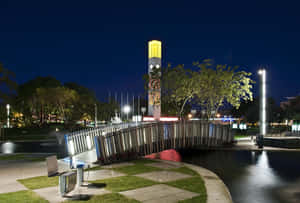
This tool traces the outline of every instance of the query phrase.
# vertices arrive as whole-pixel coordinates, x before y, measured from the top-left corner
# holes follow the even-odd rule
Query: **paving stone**
[[[87,181],[91,181],[110,178],[123,176],[127,175],[119,172],[112,171],[114,170],[100,169],[102,170],[88,171],[84,172],[84,180]]]
[[[136,176],[151,180],[158,182],[166,182],[173,181],[186,178],[192,177],[192,176],[185,174],[177,172],[169,171],[153,171],[155,172],[144,173],[136,175],[134,176]]]
[[[160,162],[158,162],[156,163],[145,164],[148,166],[157,167],[157,168],[168,169],[179,168],[182,166],[178,164],[172,164]]]
[[[115,168],[119,168],[125,166],[131,166],[136,164],[133,163],[126,162],[122,163],[119,163],[107,165],[101,166],[103,168],[110,169]]]
[[[138,200],[142,202],[153,203],[159,202],[170,203],[174,203],[180,201],[180,200],[189,199],[199,195],[198,193],[195,193],[184,190],[166,185],[162,184],[158,184],[160,185],[149,186],[149,187],[140,188],[133,190],[121,192],[119,193],[133,199],[134,199]]]
[[[106,194],[111,192],[103,188],[84,187],[80,187],[67,194],[67,198],[63,197],[59,194],[59,190],[58,186],[54,186],[56,187],[51,187],[34,190],[33,191],[39,195],[41,197],[47,200],[51,203],[59,203],[63,201],[70,200],[78,200],[80,196],[89,195],[93,196],[94,195],[101,195]]]
[[[14,180],[9,180],[11,181],[3,182],[1,183],[0,192],[0,194],[3,193],[15,192],[23,190],[27,190],[29,189],[25,187],[25,186],[18,182]]]

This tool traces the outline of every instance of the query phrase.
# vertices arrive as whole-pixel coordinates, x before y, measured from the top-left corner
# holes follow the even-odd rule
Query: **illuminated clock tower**
[[[148,42],[148,69],[149,79],[148,100],[148,112],[149,116],[154,116],[155,120],[159,120],[161,113],[161,87],[160,83],[161,75],[161,59],[162,55],[161,46],[161,42],[156,40],[153,40]]]

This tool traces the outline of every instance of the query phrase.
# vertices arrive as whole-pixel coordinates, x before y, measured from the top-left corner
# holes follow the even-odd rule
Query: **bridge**
[[[143,123],[132,123],[116,125],[111,125],[98,128],[92,128],[70,133],[65,135],[65,143],[70,157],[77,156],[84,153],[94,151],[98,161],[102,164],[108,164],[125,160],[134,159],[143,156],[148,155],[170,149],[180,150],[180,149],[217,147],[232,143],[234,139],[229,125],[213,124],[215,123],[200,121],[181,121],[177,122],[165,122]]]

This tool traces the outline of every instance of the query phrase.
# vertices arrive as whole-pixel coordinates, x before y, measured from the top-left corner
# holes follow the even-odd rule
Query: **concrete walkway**
[[[21,179],[22,179],[39,176],[47,176],[47,170],[46,163],[44,162],[33,162],[27,161],[27,162],[18,160],[20,161],[0,161],[0,178],[1,182],[0,193],[16,192],[17,191],[26,190],[26,188],[16,180]],[[64,171],[68,169],[68,165],[65,163],[61,161],[59,161],[59,171]]]

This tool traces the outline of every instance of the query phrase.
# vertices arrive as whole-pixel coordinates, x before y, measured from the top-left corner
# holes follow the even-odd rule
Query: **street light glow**
[[[124,113],[128,114],[129,113],[131,109],[129,105],[127,105],[123,107],[123,109]]]
[[[7,128],[10,128],[10,121],[9,117],[10,111],[10,104],[8,104],[6,105],[7,111]]]
[[[264,69],[260,69],[258,72],[258,73],[261,77],[261,95],[260,112],[260,126],[261,124],[260,131],[261,135],[265,135],[266,133],[266,70]]]

